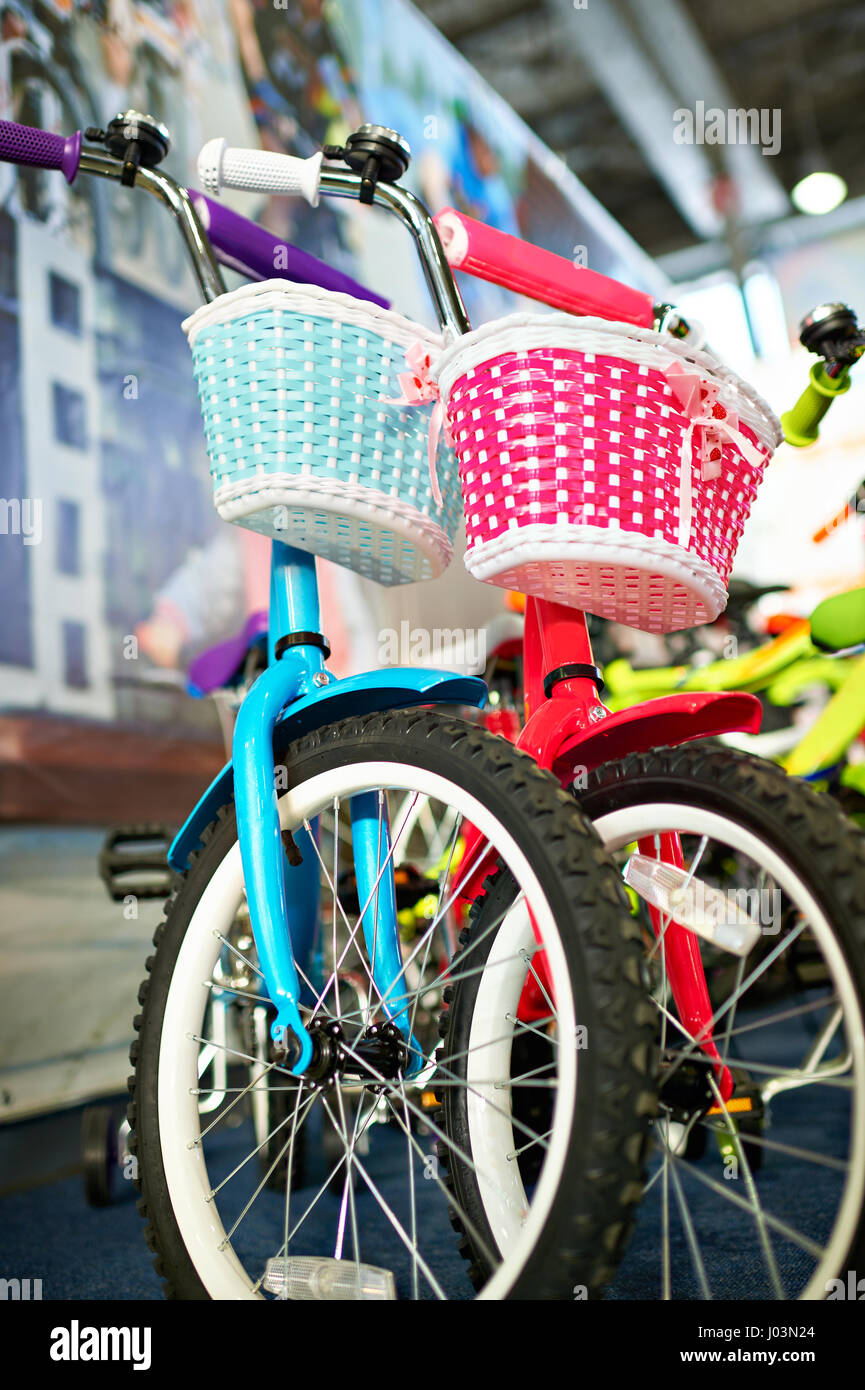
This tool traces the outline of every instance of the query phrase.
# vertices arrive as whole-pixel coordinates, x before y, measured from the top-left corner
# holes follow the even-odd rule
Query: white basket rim
[[[272,499],[278,493],[284,497],[328,498],[343,508],[348,516],[367,520],[372,515],[387,515],[400,519],[418,532],[437,538],[440,533],[446,535],[443,512],[432,503],[431,510],[425,511],[419,506],[400,497],[395,497],[364,485],[348,483],[342,480],[288,472],[257,474],[221,483],[214,488],[214,502],[217,508],[245,499],[259,499],[259,508],[263,510],[281,503]]]
[[[202,330],[243,318],[250,314],[271,308],[325,319],[376,332],[406,348],[418,339],[434,350],[440,350],[444,342],[443,336],[411,320],[395,310],[347,294],[313,285],[296,283],[277,278],[239,287],[202,306],[181,323],[191,347]]]
[[[578,319],[566,313],[543,314],[518,311],[484,325],[445,348],[432,369],[446,400],[458,376],[499,353],[541,347],[574,349],[578,351],[603,352],[640,365],[656,366],[660,371],[677,362],[688,362],[716,380],[726,391],[725,403],[740,413],[772,452],[784,440],[780,421],[762,396],[711,352],[674,339],[667,335],[626,323],[589,317]]]
[[[636,570],[648,575],[657,574],[666,581],[680,584],[707,612],[707,621],[714,621],[727,606],[728,586],[716,569],[692,551],[667,541],[621,530],[613,531],[587,524],[564,528],[548,523],[536,523],[469,547],[464,554],[464,565],[472,576],[483,582],[494,582],[497,577],[530,564],[565,562]]]
[[[214,491],[214,504],[221,519],[241,525],[250,516],[276,508],[301,509],[308,507],[387,528],[414,547],[433,569],[433,579],[445,571],[453,557],[453,541],[442,523],[412,505],[358,485],[352,487],[310,475],[277,474],[272,476],[251,478],[239,483],[221,485]],[[400,583],[415,582],[413,578],[403,578]]]

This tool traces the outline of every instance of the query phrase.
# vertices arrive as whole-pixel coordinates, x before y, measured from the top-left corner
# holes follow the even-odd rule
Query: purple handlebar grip
[[[8,121],[0,121],[0,160],[16,164],[62,171],[68,183],[72,183],[78,171],[82,138],[81,131],[68,138]]]
[[[315,285],[325,289],[344,293],[389,308],[390,302],[317,258],[278,238],[239,214],[193,189],[188,189],[219,261],[257,279],[284,278],[291,281]]]

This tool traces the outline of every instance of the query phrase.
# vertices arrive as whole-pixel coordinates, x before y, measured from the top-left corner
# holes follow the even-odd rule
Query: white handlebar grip
[[[265,150],[229,148],[224,138],[216,138],[206,143],[200,153],[198,163],[199,176],[207,193],[217,195],[225,188],[272,194],[301,195],[313,206],[318,206],[320,170],[322,158],[321,151],[306,160]]]

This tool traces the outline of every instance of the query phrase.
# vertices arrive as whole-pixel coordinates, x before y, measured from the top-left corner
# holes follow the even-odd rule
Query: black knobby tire
[[[598,1297],[611,1280],[633,1229],[635,1209],[642,1195],[650,1122],[656,1111],[655,1087],[656,1045],[654,1013],[648,1002],[642,970],[635,968],[635,955],[641,954],[641,939],[635,923],[625,941],[610,911],[610,900],[593,897],[592,886],[573,863],[563,858],[559,865],[560,881],[581,915],[580,939],[571,942],[575,975],[584,987],[577,998],[577,1017],[587,1033],[579,1054],[579,1079],[573,1138],[554,1231],[548,1231],[549,1241],[536,1249],[537,1266],[555,1271],[564,1256],[578,1258],[582,1276],[571,1292],[574,1297]],[[486,893],[475,902],[453,966],[457,983],[446,990],[440,1029],[444,1039],[443,1055],[455,1057],[448,1070],[464,1075],[472,1013],[480,979],[475,970],[488,958],[496,936],[489,926],[502,918],[514,896],[514,881],[502,868],[485,883]],[[438,1157],[459,1207],[450,1212],[472,1283],[481,1289],[492,1272],[487,1250],[497,1248],[472,1169],[440,1145]],[[468,1148],[469,1123],[466,1093],[450,1085],[437,1091],[445,1129],[463,1150]],[[517,1040],[512,1050],[512,1075],[534,1073],[546,1063],[544,1040],[531,1033]],[[531,1107],[548,1105],[549,1092],[513,1088],[512,1104],[517,1119],[527,1120]],[[539,1176],[541,1163],[535,1145],[518,1159],[525,1189]],[[640,1117],[625,1144],[621,1141],[620,1118],[623,1111]],[[473,972],[460,979],[460,960],[471,952]],[[621,889],[617,877],[612,873],[610,897]],[[528,1049],[517,1063],[514,1053],[521,1044]],[[514,1140],[518,1148],[525,1132],[516,1127]]]
[[[519,1272],[511,1297],[571,1297],[571,1285],[599,1285],[612,1269],[633,1203],[639,1198],[642,1158],[653,1100],[651,1044],[639,1021],[643,998],[639,938],[632,928],[622,887],[588,823],[575,805],[529,757],[464,721],[429,711],[404,711],[347,720],[297,740],[285,753],[289,784],[297,786],[321,771],[352,762],[389,759],[444,775],[490,807],[532,863],[560,930],[575,993],[596,1040],[579,1109],[584,1119],[594,1104],[599,1111],[569,1157],[543,1243]],[[147,1238],[168,1297],[206,1300],[208,1293],[186,1249],[172,1208],[162,1160],[157,1090],[162,1021],[177,955],[204,888],[237,839],[233,807],[224,807],[202,838],[202,845],[169,901],[139,995],[141,1006],[131,1055],[136,1074],[130,1079],[130,1149],[136,1154]],[[457,1018],[460,1005],[452,1005],[448,1013]]]

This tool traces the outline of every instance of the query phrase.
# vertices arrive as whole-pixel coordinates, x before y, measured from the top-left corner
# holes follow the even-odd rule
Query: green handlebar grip
[[[865,641],[865,588],[858,588],[823,600],[811,614],[811,636],[816,646],[833,651],[841,650],[855,646]]]
[[[844,366],[838,376],[834,378],[827,376],[824,363],[820,362],[812,366],[810,372],[810,382],[792,409],[780,416],[786,442],[797,447],[805,447],[815,442],[818,437],[820,424],[835,397],[849,390],[849,367]]]

